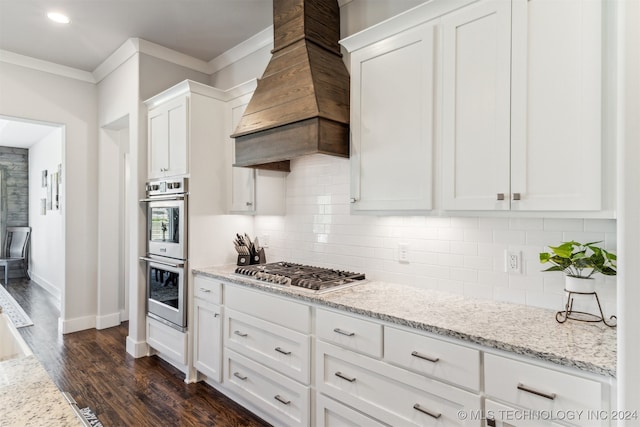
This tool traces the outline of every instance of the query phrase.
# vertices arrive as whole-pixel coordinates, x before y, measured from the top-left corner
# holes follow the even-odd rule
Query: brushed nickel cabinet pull
[[[247,377],[243,375],[238,372],[234,372],[233,375],[241,380],[245,381],[246,379],[247,381]]]
[[[214,313],[214,317],[219,317],[220,314],[218,313]]]
[[[353,332],[345,331],[339,328],[335,328],[332,330],[336,333],[347,336],[354,336],[355,334],[355,332]]]
[[[283,398],[279,395],[275,395],[277,396],[274,396],[274,399],[280,402],[285,405],[288,405],[292,402],[289,400],[287,400]]]
[[[519,193],[513,193],[513,199],[514,201],[518,201],[521,200],[521,194]]]
[[[246,333],[240,332],[239,330],[235,330],[237,331],[234,331],[234,334],[239,336],[242,337],[247,337],[248,334]]]
[[[335,373],[336,376],[350,382],[355,382],[356,380],[356,378],[354,377],[350,377],[338,371],[338,372]]]
[[[210,289],[202,288],[201,286],[200,291],[206,293],[211,293],[211,290]]]
[[[282,354],[286,355],[290,355],[291,353],[291,351],[287,351],[282,349],[283,348],[277,347],[276,346],[275,351],[276,351]]]
[[[497,196],[497,200],[500,201],[501,201],[505,200],[505,196],[504,193],[498,193]]]
[[[413,405],[414,409],[436,419],[440,418],[442,414],[430,411],[427,409],[422,407],[420,404],[417,403]]]
[[[539,396],[543,397],[550,400],[555,400],[556,396],[557,396],[556,393],[550,393],[542,392],[542,391],[531,388],[521,383],[517,384],[517,389],[523,391]]]
[[[251,206],[254,204],[251,202],[246,202],[246,206],[250,207]]]
[[[439,361],[439,358],[435,358],[422,354],[417,351],[414,351],[410,354],[413,356],[421,359],[426,360],[430,362],[435,363]]]

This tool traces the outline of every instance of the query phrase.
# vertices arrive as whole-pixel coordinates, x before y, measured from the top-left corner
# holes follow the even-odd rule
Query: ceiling
[[[268,27],[272,24],[272,0],[0,0],[0,50],[7,51],[85,71],[92,72],[130,38],[140,38],[207,62],[213,59]],[[27,148],[40,140],[55,128],[30,122],[7,120],[0,117],[0,146]],[[52,11],[64,13],[70,17],[71,23],[66,25],[56,23],[47,19],[47,13]]]
[[[129,38],[140,38],[169,48],[207,62],[268,27],[272,24],[272,0],[0,0],[0,49],[90,72],[94,70]],[[64,25],[49,20],[46,15],[50,11],[62,12],[71,18],[70,24]]]

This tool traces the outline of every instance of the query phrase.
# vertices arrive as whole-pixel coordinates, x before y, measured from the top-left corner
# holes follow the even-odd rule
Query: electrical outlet
[[[505,250],[505,272],[511,273],[515,273],[522,274],[522,257],[520,251],[513,251]]]
[[[270,235],[266,234],[263,234],[265,235],[260,236],[259,240],[260,244],[261,247],[268,248],[270,243]]]
[[[399,244],[398,245],[398,261],[402,263],[409,263],[409,245],[405,243],[401,243]]]

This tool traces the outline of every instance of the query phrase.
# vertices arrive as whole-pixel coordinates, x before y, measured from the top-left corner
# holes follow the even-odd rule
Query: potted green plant
[[[616,263],[617,259],[616,255],[598,246],[599,242],[593,242],[584,244],[573,241],[568,242],[564,242],[557,247],[549,246],[550,252],[543,252],[539,254],[541,264],[550,263],[554,265],[543,271],[563,271],[566,277],[565,284],[565,290],[573,292],[590,293],[595,291],[595,282],[592,277],[593,274],[598,273],[609,276],[616,275]]]

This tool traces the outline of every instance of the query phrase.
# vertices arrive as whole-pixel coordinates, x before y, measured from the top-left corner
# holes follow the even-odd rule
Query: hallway
[[[63,335],[57,333],[58,312],[54,298],[35,283],[23,280],[10,280],[8,291],[33,320],[34,325],[18,329],[21,334],[60,390],[69,392],[81,408],[88,406],[93,410],[105,427],[116,426],[244,426],[251,427],[269,425],[203,382],[195,384],[184,384],[184,375],[167,363],[154,356],[135,359],[125,352],[127,324],[99,331],[94,329]]]

